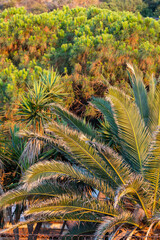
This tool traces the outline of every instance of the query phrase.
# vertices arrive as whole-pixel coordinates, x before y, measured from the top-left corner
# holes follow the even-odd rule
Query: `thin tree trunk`
[[[28,224],[28,231],[29,233],[28,240],[37,240],[38,234],[40,230],[42,223],[41,222],[37,223],[37,224],[33,232],[33,224]]]
[[[21,207],[18,203],[16,206],[16,208],[15,212],[16,210],[15,215],[15,223],[17,223],[19,221],[21,213]],[[14,229],[15,236],[15,240],[19,240],[19,228],[15,228],[17,229]]]
[[[64,221],[60,232],[60,236],[61,236],[63,232],[67,221]]]
[[[15,236],[15,240],[19,240],[19,228],[15,228],[13,231]]]
[[[33,236],[33,240],[37,240],[38,234],[42,225],[42,222],[41,222],[37,223],[37,224],[33,233],[34,237]]]
[[[32,240],[33,226],[33,224],[27,224],[28,232],[28,240]]]
[[[7,216],[6,209],[5,209],[1,211],[0,210],[0,214],[2,218],[2,223],[1,221],[2,226],[0,227],[3,227],[7,222]],[[0,195],[2,195],[4,193],[1,183],[0,186]],[[2,175],[1,173],[0,176]]]
[[[15,224],[12,214],[12,207],[13,206],[7,208],[8,216],[9,219],[7,220],[12,223],[13,226]],[[14,235],[14,239],[17,240],[19,240],[19,229],[17,228],[16,227],[13,231]],[[17,215],[16,218],[17,219],[18,219]]]

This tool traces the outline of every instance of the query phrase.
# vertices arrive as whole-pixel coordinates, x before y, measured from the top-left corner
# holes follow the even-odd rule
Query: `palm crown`
[[[45,221],[68,220],[97,223],[97,230],[95,234],[95,239],[102,239],[108,233],[112,235],[112,239],[120,233],[122,228],[125,236],[129,238],[143,230],[147,236],[156,230],[160,219],[159,210],[159,203],[160,163],[159,165],[160,147],[160,93],[158,84],[153,78],[150,82],[150,86],[148,94],[139,72],[128,66],[132,88],[132,96],[127,95],[118,89],[111,86],[105,99],[97,98],[93,98],[92,105],[98,109],[103,114],[104,120],[101,124],[101,129],[97,131],[89,124],[70,113],[57,105],[53,105],[53,111],[62,119],[64,124],[58,124],[54,122],[50,122],[45,128],[45,135],[41,135],[30,132],[23,132],[23,135],[45,141],[64,155],[68,162],[56,161],[46,161],[37,163],[28,169],[22,179],[19,188],[16,190],[8,192],[0,198],[0,207],[2,208],[8,205],[26,200],[32,200],[32,205],[30,205],[25,214],[31,217],[29,221]]]
[[[63,100],[65,95],[64,91],[64,87],[62,83],[60,81],[60,76],[55,72],[52,70],[47,72],[43,74],[38,82],[33,82],[33,87],[29,89],[28,93],[22,97],[19,107],[18,113],[21,117],[21,122],[25,122],[28,126],[32,126],[32,130],[34,130],[37,132],[41,132],[45,123],[51,119],[52,115],[50,111],[50,103],[61,103]]]

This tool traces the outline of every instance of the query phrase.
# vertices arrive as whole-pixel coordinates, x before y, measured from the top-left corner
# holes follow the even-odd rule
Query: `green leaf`
[[[31,215],[35,217],[33,218],[37,218],[42,221],[42,218],[44,221],[49,218],[53,219],[55,217],[61,219],[71,219],[74,221],[79,221],[100,222],[102,221],[102,217],[107,216],[112,216],[112,217],[116,216],[116,212],[115,212],[113,207],[112,204],[107,204],[104,202],[92,199],[86,197],[82,198],[75,196],[77,195],[69,196],[65,195],[60,197],[37,204],[29,209],[25,212],[25,215]]]
[[[143,82],[143,78],[141,72],[137,70],[132,67],[132,66],[128,64],[128,72],[130,79],[134,94],[135,102],[137,106],[139,109],[141,116],[144,121],[146,125],[147,126],[148,126],[149,116],[149,107],[148,102],[147,91]]]
[[[153,203],[153,209],[152,207],[153,214],[156,209],[157,202],[159,198],[160,177],[160,128],[158,128],[156,132],[155,131],[153,139],[151,143],[151,144],[147,158],[146,163],[144,167],[144,175],[147,180],[151,183],[152,187],[151,195],[154,196]]]
[[[116,208],[119,203],[120,203],[121,199],[125,197],[126,196],[130,196],[131,198],[134,202],[134,207],[136,204],[136,203],[140,205],[144,211],[146,215],[147,218],[148,216],[148,210],[150,207],[152,202],[150,198],[149,189],[149,183],[144,181],[144,179],[143,179],[138,176],[132,175],[128,183],[125,184],[118,188],[116,193],[114,205]]]
[[[87,143],[88,139],[83,135],[78,134],[78,132],[74,132],[63,126],[59,126],[55,123],[50,123],[52,124],[49,124],[46,130],[46,131],[54,133],[56,137],[62,140],[66,146],[66,150],[68,147],[69,152],[71,152],[73,156],[78,163],[85,168],[92,174],[102,178],[107,181],[112,182],[112,185],[117,185],[112,175],[110,175],[106,169],[106,164],[104,160],[100,157],[94,148]]]
[[[85,122],[85,120],[83,120],[75,116],[71,113],[61,107],[57,105],[53,105],[52,103],[53,111],[60,117],[72,128],[80,132],[81,132],[92,139],[97,137],[97,134],[95,130],[90,124]]]
[[[121,214],[116,217],[115,217],[111,219],[106,219],[103,223],[102,222],[99,226],[96,232],[95,236],[95,240],[103,240],[106,234],[111,232],[112,230],[113,232],[113,228],[124,223],[130,224],[132,225],[136,225],[132,219],[132,217],[130,213],[128,212],[122,212]]]
[[[93,147],[94,145],[98,152],[98,153],[102,159],[106,162],[106,167],[109,173],[111,170],[113,175],[114,173],[114,177],[117,183],[118,182],[120,184],[124,184],[129,178],[129,177],[131,174],[131,169],[128,164],[124,161],[124,159],[110,148],[102,145],[101,144],[93,143]]]
[[[14,190],[9,191],[1,196],[0,199],[0,208],[3,208],[10,205],[22,202],[27,199],[31,200],[42,199],[48,199],[53,198],[59,196],[63,194],[71,194],[76,193],[77,195],[81,193],[82,192],[82,188],[78,188],[74,181],[73,183],[69,181],[65,183],[61,182],[61,183],[56,179],[50,179],[50,181],[48,180],[43,180],[39,183],[40,182],[34,182],[32,186],[33,187],[31,187],[27,189],[25,185],[22,186]]]
[[[89,173],[84,169],[81,168],[77,166],[72,166],[69,164],[62,162],[58,161],[50,161],[52,162],[47,161],[43,161],[36,164],[29,168],[26,172],[23,178],[23,181],[27,188],[33,188],[34,184],[39,184],[46,179],[48,180],[54,178],[62,177],[68,177],[70,182],[73,179],[77,181],[78,182],[82,182],[102,192],[107,195],[111,189],[109,189],[107,183],[101,179],[98,178]],[[67,182],[67,178],[66,179]]]
[[[101,123],[101,130],[102,136],[107,143],[111,146],[114,145],[116,146],[119,142],[118,129],[118,127],[116,123],[114,114],[113,109],[111,103],[111,102],[106,99],[92,97],[92,101],[91,102],[94,107],[95,107],[103,114],[104,118],[105,121]]]
[[[143,170],[143,165],[146,158],[150,139],[150,135],[148,130],[145,126],[138,109],[136,105],[123,93],[115,88],[110,88],[109,92],[109,96],[110,100],[113,104],[114,109],[118,127],[119,131],[119,135],[121,143],[121,151],[123,156],[127,162],[131,165],[132,169],[138,172],[142,172]]]
[[[157,83],[156,90],[153,90],[153,94],[154,94],[153,96],[149,96],[148,98],[150,109],[150,116],[149,127],[151,131],[152,134],[155,130],[156,131],[157,126],[160,126],[160,85],[158,84]]]

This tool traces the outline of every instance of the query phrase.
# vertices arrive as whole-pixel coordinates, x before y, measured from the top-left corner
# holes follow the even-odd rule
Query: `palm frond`
[[[21,137],[25,137],[31,140],[38,140],[45,143],[49,147],[51,152],[54,152],[56,149],[56,151],[61,153],[66,159],[72,163],[75,163],[75,160],[71,153],[70,153],[68,149],[66,151],[66,145],[61,141],[55,138],[53,134],[47,134],[43,135],[26,130],[22,130],[24,131],[20,131],[19,134]],[[42,156],[48,153],[46,152],[43,154],[38,156],[39,158],[44,157]]]
[[[152,134],[155,130],[156,131],[157,126],[159,126],[160,124],[160,84],[158,84],[157,83],[155,91],[154,89],[153,92],[153,96],[149,95],[148,99],[150,108],[150,112],[149,127],[151,131]]]
[[[48,114],[47,114],[46,110],[48,109],[48,105],[51,101],[51,97],[45,92],[45,88],[43,88],[42,84],[39,80],[39,82],[34,82],[33,89],[29,89],[29,91],[27,94],[27,96],[22,96],[22,98],[19,106],[18,113],[21,117],[21,121],[23,121],[27,123],[27,125],[32,125],[35,127],[33,128],[42,127],[39,125],[43,124],[44,126],[45,121],[49,120]]]
[[[147,126],[148,126],[149,116],[149,107],[148,102],[147,91],[143,82],[143,78],[142,73],[129,64],[127,64],[128,70],[128,72],[130,79],[134,94],[135,102],[137,106],[139,109],[141,116],[144,121],[146,125]]]
[[[117,206],[120,202],[122,198],[129,196],[138,204],[141,206],[145,213],[148,218],[148,214],[147,210],[150,206],[151,205],[151,201],[149,192],[149,188],[148,183],[145,182],[142,178],[134,176],[132,176],[132,180],[129,181],[129,183],[123,185],[117,189],[117,193],[116,193],[114,205],[116,209]],[[138,216],[137,217],[138,219]]]
[[[114,145],[118,144],[119,140],[118,135],[118,129],[114,116],[113,109],[111,105],[111,102],[101,98],[97,98],[93,97],[92,98],[91,104],[95,107],[103,114],[105,122],[101,123],[101,132],[105,139],[105,135],[106,137],[107,143],[108,141],[110,145],[114,144]],[[113,142],[112,144],[110,143]]]
[[[153,75],[152,74],[149,84],[149,89],[148,98],[148,102],[151,103],[153,102],[155,96],[157,85],[158,81],[157,83],[156,77],[155,79]],[[150,104],[149,105],[150,108]]]
[[[48,73],[44,72],[41,76],[41,78],[40,80],[43,86],[44,89],[45,87],[45,92],[48,93],[52,100],[52,102],[57,103],[61,103],[62,105],[64,97],[66,97],[68,95],[64,90],[64,85],[61,80],[61,76],[56,72],[54,72],[53,67],[52,69],[47,72]]]
[[[109,233],[114,230],[115,227],[124,223],[130,224],[132,225],[136,225],[132,219],[132,215],[128,212],[125,212],[121,213],[121,214],[117,216],[112,219],[107,219],[101,224],[99,226],[96,232],[95,236],[95,240],[100,240],[104,239],[105,235],[108,233]]]
[[[8,206],[14,203],[18,203],[24,200],[28,194],[26,190],[22,189],[17,189],[19,190],[15,190],[9,191],[1,196],[0,197],[0,208],[3,208]]]
[[[112,204],[97,200],[84,197],[80,197],[76,195],[71,196],[67,195],[64,195],[57,198],[43,202],[41,202],[32,207],[28,209],[25,213],[26,216],[31,216],[43,220],[50,218],[54,218],[55,217],[61,219],[68,219],[70,218],[75,221],[87,221],[91,222],[93,221],[98,222],[102,222],[102,218],[105,216],[109,216],[113,217],[116,216],[116,212],[114,209]]]
[[[144,170],[145,168],[144,174],[145,178],[150,182],[152,186],[152,190],[151,192],[154,197],[153,204],[153,208],[152,210],[154,215],[154,212],[156,208],[157,201],[159,197],[160,178],[160,164],[159,160],[160,152],[160,128],[159,126],[157,130],[154,134],[153,140],[152,140],[151,144],[147,158],[146,165],[145,163]]]
[[[115,114],[117,120],[117,124],[119,129],[119,136],[121,140],[122,155],[123,155],[126,160],[131,166],[134,170],[138,172],[142,172],[143,168],[144,161],[145,161],[148,149],[149,141],[150,137],[148,129],[145,126],[138,109],[136,105],[124,94],[120,91],[115,88],[110,88],[109,93],[109,98],[112,103],[113,103]]]
[[[68,111],[64,109],[60,106],[54,104],[50,105],[53,107],[53,111],[67,123],[71,128],[75,129],[80,132],[81,132],[91,138],[93,138],[92,139],[97,137],[97,133],[95,129],[88,123],[86,123],[86,121],[79,118]]]
[[[46,161],[44,162],[40,162],[34,165],[27,170],[23,178],[23,182],[28,189],[33,188],[36,183],[36,185],[40,185],[42,180],[43,181],[46,179],[58,178],[64,176],[62,177],[66,177],[66,182],[69,177],[69,181],[74,180],[78,182],[82,182],[88,185],[97,190],[102,192],[107,195],[108,195],[109,191],[111,194],[111,190],[105,181],[94,176],[89,173],[84,169],[81,168],[77,166],[72,166],[69,164],[62,162],[53,161],[49,162],[50,161]]]
[[[118,150],[119,152],[120,146],[119,141],[117,137],[114,136],[116,135],[113,135],[112,131],[107,121],[105,120],[103,121],[99,121],[100,124],[99,133],[101,139],[101,143],[102,142],[106,144],[110,147],[115,150]]]
[[[17,166],[21,155],[23,152],[26,144],[26,140],[19,137],[17,134],[19,131],[19,127],[18,127],[15,125],[13,129],[14,130],[10,129],[10,133],[11,139],[4,141],[1,147],[0,158],[3,161],[4,165],[15,165]]]
[[[37,132],[43,132],[43,127],[45,123],[51,119],[53,114],[51,113],[50,108],[50,104],[55,102],[57,103],[62,102],[62,100],[66,94],[64,93],[64,89],[63,84],[60,84],[60,78],[53,70],[50,72],[46,73],[42,75],[40,80],[38,81],[34,81],[33,86],[33,88],[28,88],[28,92],[24,95],[22,97],[20,104],[19,103],[18,115],[20,115],[20,121],[25,122],[28,126],[32,127],[33,130]]]
[[[41,150],[43,146],[44,145],[42,141],[36,139],[32,140],[34,139],[29,139],[25,146],[24,150],[21,155],[19,159],[19,162],[21,166],[22,166],[24,170],[26,170],[25,167],[25,163],[27,160],[27,166],[30,166],[36,162],[41,152]]]
[[[46,131],[54,133],[56,137],[62,140],[66,145],[69,149],[72,154],[79,164],[88,170],[92,174],[102,178],[107,181],[112,182],[112,185],[118,185],[115,181],[114,176],[110,175],[106,169],[106,164],[104,160],[100,157],[94,148],[87,143],[88,139],[83,135],[78,134],[78,132],[69,130],[69,129],[59,125],[59,127],[56,123],[53,123],[49,124],[46,130]]]
[[[93,146],[97,149],[98,153],[102,159],[106,162],[106,167],[109,173],[111,170],[113,175],[114,174],[116,181],[117,182],[120,184],[124,184],[129,178],[130,177],[132,172],[130,167],[129,166],[125,161],[120,155],[110,148],[102,145],[98,143],[90,143],[94,145],[91,146]]]
[[[69,181],[65,181],[61,179],[57,180],[57,178],[53,179],[47,180],[44,180],[39,183],[33,184],[32,188],[28,189],[24,186],[24,185],[16,189],[3,194],[0,197],[0,208],[3,208],[12,204],[16,204],[21,202],[25,200],[30,200],[34,201],[37,199],[47,199],[56,197],[65,194],[78,194],[76,195],[81,194],[82,196],[83,186],[79,186],[74,183],[76,182]]]

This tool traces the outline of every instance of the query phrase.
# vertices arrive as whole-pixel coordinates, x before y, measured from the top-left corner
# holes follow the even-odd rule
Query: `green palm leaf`
[[[98,153],[102,159],[106,162],[106,167],[110,167],[106,169],[109,171],[111,170],[114,174],[117,183],[118,182],[120,184],[124,184],[128,179],[132,171],[128,164],[125,162],[123,158],[110,148],[97,143],[93,143],[93,146],[97,149]]]
[[[147,154],[150,136],[148,131],[144,124],[143,119],[142,121],[141,116],[137,107],[127,96],[120,91],[115,88],[110,88],[109,93],[109,97],[113,105],[117,121],[117,123],[119,130],[119,134],[121,141],[122,154],[128,163],[130,163],[131,167],[138,172],[142,172],[144,162],[146,158]]]
[[[64,90],[64,85],[61,80],[61,76],[56,72],[53,71],[53,67],[51,70],[46,73],[43,73],[40,80],[46,93],[48,93],[52,100],[52,102],[57,103],[61,103],[62,105],[64,97],[68,95]]]
[[[118,129],[114,116],[113,108],[112,107],[110,101],[104,100],[106,99],[92,97],[92,102],[91,100],[92,105],[98,109],[103,115],[105,120],[107,121],[109,129],[108,129],[113,136],[113,138],[115,137],[117,141],[118,139]]]
[[[63,195],[63,196],[37,204],[29,209],[25,212],[25,215],[30,215],[36,217],[34,218],[40,217],[41,220],[46,218],[51,218],[56,217],[62,219],[62,217],[65,219],[71,218],[73,220],[90,221],[102,221],[102,217],[106,216],[110,216],[112,217],[116,216],[116,212],[114,209],[112,204],[106,204],[105,202],[92,199],[85,197],[80,197],[76,195],[71,196]]]
[[[83,133],[89,137],[94,138],[98,137],[97,136],[97,134],[94,128],[88,123],[86,123],[86,121],[79,118],[75,116],[71,113],[59,106],[58,105],[54,105],[52,104],[53,109],[56,114],[60,117],[72,128],[77,130],[78,131]]]
[[[130,79],[134,94],[135,102],[137,106],[139,109],[141,116],[144,121],[147,127],[148,124],[149,116],[149,109],[147,93],[145,86],[143,82],[142,74],[138,70],[134,69],[131,65],[128,64],[128,72]]]
[[[152,95],[149,95],[148,98],[150,109],[150,116],[149,127],[151,131],[152,134],[155,130],[156,131],[157,126],[160,126],[160,87],[159,83],[156,87],[156,90],[151,91],[153,92]]]
[[[157,201],[159,197],[160,178],[160,128],[158,128],[154,135],[148,155],[146,164],[145,165],[145,169],[144,174],[146,179],[151,183],[152,187],[152,195],[154,196],[153,207],[153,214],[156,208]]]
[[[33,188],[28,189],[24,186],[22,186],[19,188],[15,190],[9,191],[1,196],[0,199],[0,208],[3,208],[9,205],[19,203],[23,201],[28,199],[32,200],[41,199],[47,199],[59,196],[65,194],[73,194],[73,193],[77,194],[77,195],[82,193],[83,190],[80,186],[79,189],[75,183],[75,182],[68,181],[63,183],[62,180],[59,182],[58,183],[57,179],[51,179],[50,181],[48,180],[44,180],[40,182],[42,183],[35,182],[32,187]]]
[[[41,82],[34,82],[33,89],[30,89],[26,96],[23,96],[20,103],[18,113],[21,117],[21,121],[22,121],[26,122],[28,126],[33,125],[34,128],[41,128],[41,125],[44,125],[45,121],[48,121],[49,119],[48,112],[47,114],[48,105],[51,101],[51,97],[47,92],[46,94],[45,89],[43,86]]]
[[[100,157],[94,148],[87,143],[87,138],[83,135],[79,136],[78,132],[74,132],[68,129],[63,126],[59,126],[55,123],[51,123],[53,124],[49,124],[46,130],[49,132],[53,132],[57,138],[61,139],[64,143],[68,149],[72,154],[77,162],[87,169],[90,172],[94,175],[96,175],[110,182],[112,182],[112,185],[118,185],[115,181],[114,176],[110,175],[107,170],[105,161]]]
[[[20,202],[24,200],[28,194],[26,190],[22,189],[17,189],[19,190],[13,190],[8,192],[4,194],[0,197],[0,208],[1,208],[11,205],[11,204]]]
[[[114,230],[112,229],[118,225],[124,224],[125,223],[137,226],[132,219],[132,217],[130,213],[128,212],[124,212],[122,213],[116,217],[111,219],[107,219],[101,224],[99,226],[96,232],[95,236],[95,240],[100,240],[104,239],[104,238],[106,234],[111,232],[112,231]]]
[[[49,147],[51,152],[54,152],[56,149],[56,151],[61,153],[66,159],[72,163],[75,163],[75,161],[74,157],[70,152],[65,149],[64,143],[60,140],[56,139],[53,134],[49,134],[43,135],[26,130],[22,130],[24,131],[20,131],[19,134],[22,137],[27,137],[25,138],[36,140],[36,139],[41,141],[45,143]],[[42,156],[46,153],[47,155],[47,152],[46,152],[43,154],[41,155],[40,153],[39,157],[41,158],[41,156]]]
[[[1,148],[0,157],[4,164],[14,165],[18,165],[18,162],[21,155],[24,149],[26,144],[26,140],[19,137],[17,134],[19,131],[19,127],[18,127],[15,125],[13,129],[14,130],[10,129],[10,132],[11,138],[8,142],[7,139],[2,143]],[[4,134],[3,137],[5,136]]]
[[[126,196],[131,196],[132,201],[134,201],[141,206],[145,213],[148,218],[148,214],[147,210],[151,205],[151,201],[149,193],[149,184],[145,182],[142,178],[132,175],[132,177],[128,183],[123,185],[117,189],[117,192],[115,198],[114,206],[117,207],[121,200],[123,198]],[[134,204],[135,206],[135,203]]]
[[[68,177],[70,182],[72,178],[73,179],[77,181],[80,181],[108,195],[108,193],[112,191],[111,190],[108,186],[106,182],[92,175],[86,171],[86,170],[76,166],[72,166],[69,164],[62,162],[53,161],[49,162],[50,161],[46,161],[44,162],[40,162],[34,165],[27,170],[23,178],[23,181],[27,188],[33,188],[34,184],[39,184],[46,179],[56,178],[60,177]],[[67,178],[66,179],[67,182]]]

